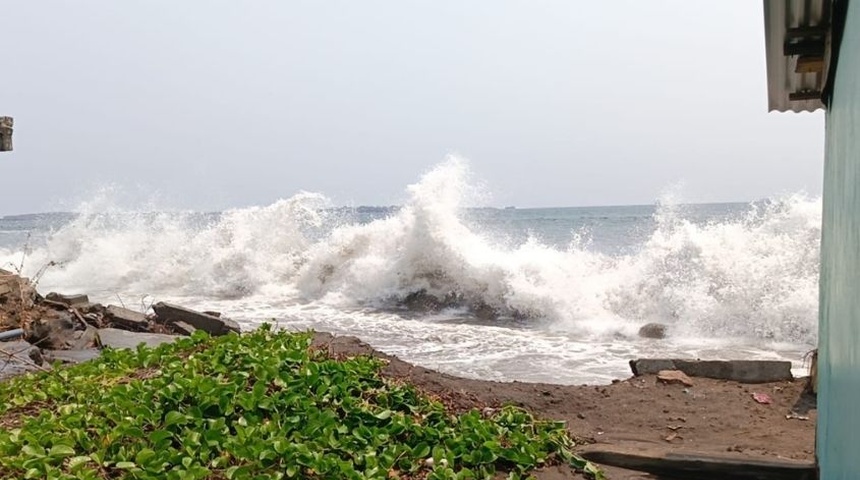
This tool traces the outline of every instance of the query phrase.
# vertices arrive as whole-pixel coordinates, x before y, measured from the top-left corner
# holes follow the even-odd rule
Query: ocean
[[[380,207],[339,207],[322,195],[302,192],[269,205],[215,212],[120,209],[106,201],[90,201],[77,211],[0,217],[0,268],[19,269],[38,282],[39,292],[88,293],[91,299],[143,311],[156,301],[177,302],[193,308],[221,311],[249,330],[267,321],[292,330],[313,329],[357,336],[379,349],[419,365],[460,376],[503,381],[529,381],[565,384],[598,384],[629,376],[628,360],[640,357],[786,359],[801,373],[805,354],[816,346],[821,199],[798,194],[748,203],[681,204],[665,199],[652,205],[555,208],[476,208],[467,165],[450,159],[407,187],[404,205]],[[669,336],[661,340],[639,338],[638,329],[649,321],[667,324]]]

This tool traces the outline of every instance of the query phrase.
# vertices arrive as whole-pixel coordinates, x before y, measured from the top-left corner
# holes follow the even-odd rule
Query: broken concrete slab
[[[629,361],[634,375],[658,374],[661,370],[678,370],[691,377],[699,377],[728,380],[744,383],[764,383],[793,380],[791,372],[791,363],[786,361],[752,360],[709,361],[674,359],[639,359]]]
[[[166,343],[170,343],[181,337],[173,335],[141,332],[134,332],[112,328],[103,328],[98,330],[99,339],[102,346],[117,349],[126,349],[135,348],[142,343],[148,346],[153,347]]]
[[[44,350],[43,354],[46,360],[51,363],[57,361],[63,363],[76,364],[91,360],[98,357],[100,354],[100,349],[86,349],[82,350]]]
[[[783,459],[761,459],[742,456],[716,455],[656,447],[652,445],[618,445],[594,444],[583,447],[579,453],[586,459],[599,464],[646,472],[660,477],[675,478],[690,478],[714,480],[731,479],[788,480],[812,480],[817,478],[817,469],[814,463]]]
[[[193,326],[185,322],[179,321],[175,321],[177,322],[172,323],[172,327],[179,333],[183,335],[187,335],[189,336],[193,334],[197,329]]]
[[[68,307],[78,307],[89,304],[89,299],[87,295],[83,294],[78,294],[66,295],[53,292],[49,292],[44,299],[67,306]]]
[[[176,305],[170,304],[163,302],[158,302],[152,307],[156,314],[158,320],[163,323],[173,325],[177,322],[183,322],[197,329],[203,330],[212,335],[224,335],[231,332],[239,333],[240,329],[238,325],[235,321],[225,318],[221,318],[199,312]]]
[[[8,378],[15,375],[32,371],[38,370],[43,363],[41,352],[38,348],[23,340],[16,340],[7,342],[0,343],[0,379]]]
[[[149,329],[149,322],[145,314],[114,305],[109,305],[106,310],[105,315],[108,322],[117,326],[120,326],[126,329],[134,331],[145,331]]]

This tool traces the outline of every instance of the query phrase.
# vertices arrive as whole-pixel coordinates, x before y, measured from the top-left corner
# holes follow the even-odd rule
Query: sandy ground
[[[566,421],[571,435],[587,448],[589,444],[647,444],[680,452],[694,452],[740,458],[813,460],[816,414],[814,397],[804,392],[806,380],[750,385],[695,377],[693,387],[659,384],[654,376],[636,377],[603,386],[565,386],[516,382],[506,383],[460,378],[415,366],[375,350],[357,338],[318,333],[314,344],[336,355],[372,355],[389,360],[384,375],[410,382],[422,390],[436,396],[455,409],[513,404],[527,409],[540,417]],[[538,479],[580,478],[567,468],[556,467],[539,473]],[[638,479],[653,478],[643,474],[619,469],[605,468],[608,479]],[[759,404],[753,398],[752,393],[767,393],[773,401],[769,404]],[[809,419],[785,418],[792,413]]]

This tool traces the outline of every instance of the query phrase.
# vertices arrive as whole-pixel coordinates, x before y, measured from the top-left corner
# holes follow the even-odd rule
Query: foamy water
[[[87,292],[98,300],[142,308],[156,300],[174,300],[190,306],[221,310],[249,329],[272,318],[285,328],[322,330],[355,335],[381,349],[422,365],[452,373],[481,378],[572,383],[603,382],[628,375],[627,360],[640,356],[790,359],[799,366],[804,353],[815,345],[821,201],[798,195],[747,205],[708,208],[662,203],[643,214],[643,207],[617,207],[611,210],[554,209],[525,211],[465,210],[475,192],[466,163],[452,157],[407,188],[407,201],[399,208],[356,210],[334,208],[322,194],[301,193],[266,206],[208,214],[189,212],[147,213],[117,210],[109,201],[95,200],[63,221],[34,220],[32,246],[24,257],[19,227],[16,242],[0,237],[0,264],[19,264],[23,255],[25,273],[32,275],[50,261],[57,262],[40,279],[40,291]],[[447,301],[443,309],[430,312],[405,310],[404,301],[417,293]],[[653,321],[669,324],[670,338],[660,341],[639,339],[636,333],[641,325]]]

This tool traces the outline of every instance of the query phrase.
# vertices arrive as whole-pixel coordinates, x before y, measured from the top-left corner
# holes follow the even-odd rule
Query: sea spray
[[[490,224],[494,218],[530,218],[528,211],[481,210],[485,224],[465,210],[474,193],[467,164],[454,157],[436,167],[406,189],[407,197],[400,208],[375,209],[368,217],[355,209],[335,209],[322,195],[302,193],[267,206],[237,209],[220,213],[104,211],[91,205],[45,237],[28,256],[28,268],[35,269],[51,260],[59,263],[43,276],[42,285],[50,289],[130,295],[183,296],[255,313],[251,304],[268,305],[267,316],[299,306],[311,316],[325,314],[340,325],[375,319],[423,318],[400,310],[408,297],[419,292],[445,300],[444,310],[426,313],[425,324],[449,315],[467,322],[480,308],[486,322],[504,327],[514,324],[597,341],[634,337],[639,325],[655,321],[669,324],[674,336],[690,338],[741,338],[807,344],[815,344],[820,200],[798,195],[750,204],[729,214],[698,218],[672,203],[663,203],[644,216],[619,217],[631,237],[643,237],[620,251],[603,251],[589,243],[589,234],[574,221],[562,238],[549,238],[536,226],[502,236]],[[7,246],[0,253],[0,264],[20,260],[21,252]],[[541,221],[553,223],[571,210],[541,212]]]

